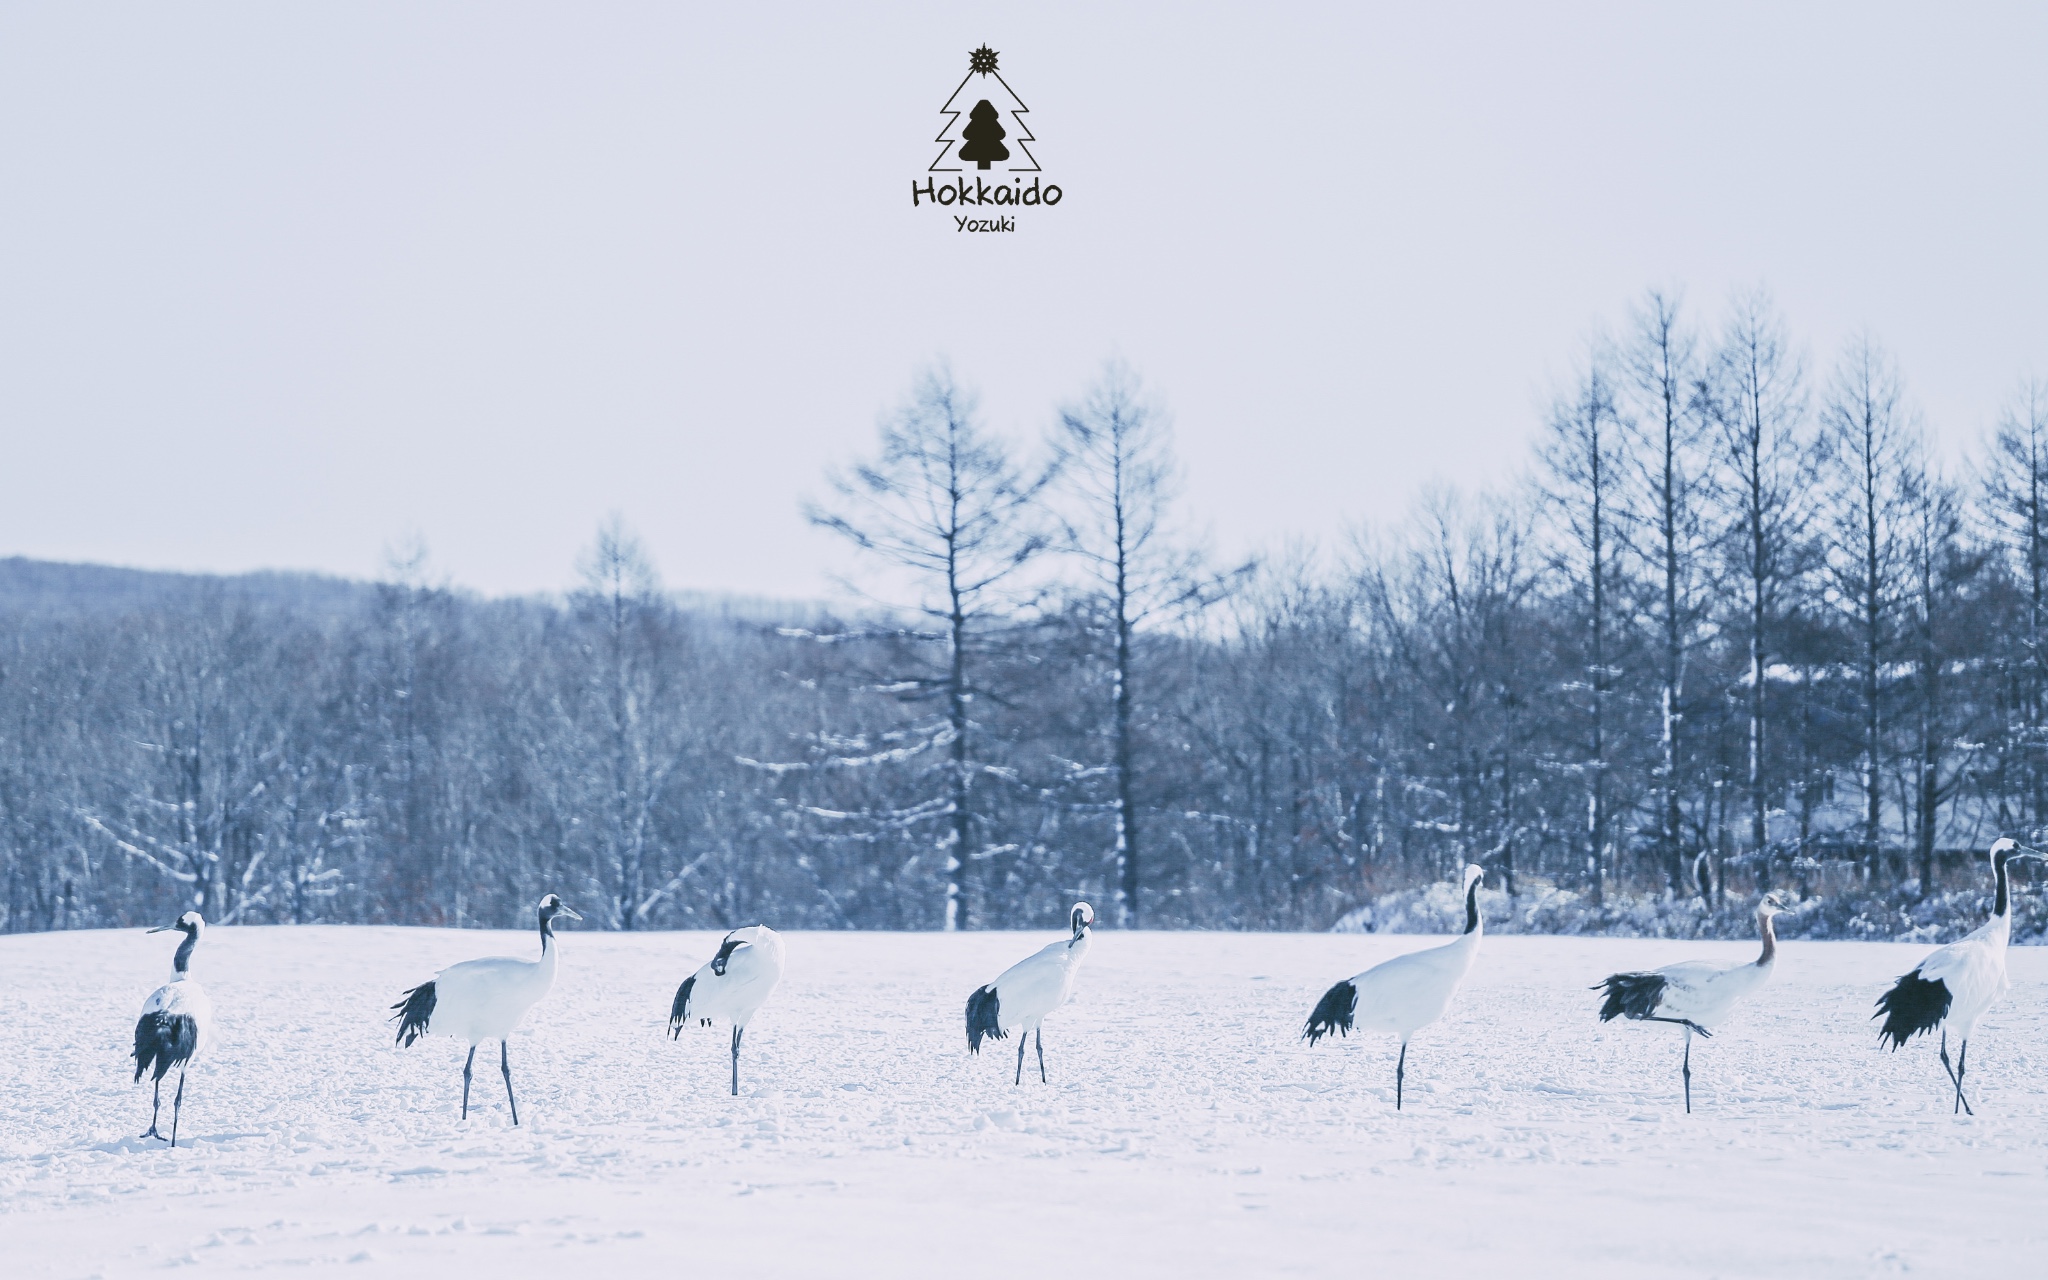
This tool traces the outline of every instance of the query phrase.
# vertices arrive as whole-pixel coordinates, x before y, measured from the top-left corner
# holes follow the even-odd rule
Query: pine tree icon
[[[934,140],[941,147],[929,168],[934,173],[956,173],[970,167],[986,170],[999,161],[1010,173],[1036,173],[1041,171],[1032,149],[1037,140],[1026,120],[1029,110],[998,70],[999,53],[985,45],[970,51],[968,72],[940,109],[947,121]],[[973,102],[971,109],[959,104]]]
[[[961,132],[965,140],[957,153],[961,160],[975,162],[978,169],[988,170],[992,162],[1009,159],[1010,153],[1003,143],[1006,133],[1001,124],[998,111],[988,99],[982,99],[971,109],[968,124]]]

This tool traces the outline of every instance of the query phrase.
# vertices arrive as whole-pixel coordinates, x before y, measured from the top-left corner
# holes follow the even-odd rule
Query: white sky
[[[857,454],[922,362],[947,356],[1001,430],[1033,437],[1112,353],[1130,360],[1173,407],[1187,476],[1187,516],[1229,550],[1340,537],[1358,523],[1397,516],[1432,478],[1484,483],[1521,464],[1541,403],[1589,330],[1653,283],[1682,284],[1695,311],[1716,312],[1732,287],[1768,283],[1821,368],[1863,326],[1897,352],[1930,423],[1952,444],[1977,439],[2023,373],[2048,374],[2048,9],[1669,4],[1296,6],[418,4],[6,5],[0,25],[0,554],[222,571],[281,566],[372,576],[392,543],[423,535],[441,575],[491,592],[560,588],[607,511],[639,529],[670,586],[820,595],[835,550],[799,516],[825,465]],[[956,234],[949,215],[908,204],[969,49],[987,41],[1031,111],[1035,155],[1068,197],[1000,237]]]

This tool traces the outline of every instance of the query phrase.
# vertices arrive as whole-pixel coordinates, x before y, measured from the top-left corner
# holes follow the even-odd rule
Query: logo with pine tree
[[[1023,119],[1029,109],[1004,79],[998,68],[999,53],[985,44],[969,53],[969,71],[940,110],[947,120],[936,140],[943,148],[928,169],[933,172],[954,172],[1000,168],[1009,173],[1036,173],[1042,171],[1028,145],[1037,141]],[[964,126],[959,122],[962,115],[968,117]]]

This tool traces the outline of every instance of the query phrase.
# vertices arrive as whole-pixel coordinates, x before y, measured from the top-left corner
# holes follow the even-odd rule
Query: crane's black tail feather
[[[1914,1036],[1932,1031],[1946,1018],[1953,997],[1944,981],[1923,979],[1917,969],[1900,978],[1892,988],[1879,997],[1875,1017],[1881,1016],[1886,1019],[1879,1033],[1881,1046],[1888,1041],[1893,1052]]]
[[[157,1011],[142,1015],[136,1024],[133,1056],[136,1062],[134,1079],[137,1083],[154,1066],[153,1080],[161,1081],[169,1070],[190,1060],[197,1047],[198,1023],[189,1015]]]
[[[1312,1012],[1304,1029],[1303,1036],[1312,1046],[1322,1037],[1334,1033],[1347,1035],[1352,1028],[1358,995],[1354,982],[1346,980],[1336,984],[1325,993]]]
[[[1603,1023],[1619,1016],[1640,1020],[1653,1017],[1665,991],[1666,979],[1662,974],[1642,972],[1614,973],[1591,989],[1606,991],[1599,1015]]]
[[[969,996],[966,1005],[966,1024],[968,1045],[971,1053],[977,1053],[984,1038],[999,1040],[1007,1037],[1000,1023],[999,1004],[996,988],[991,984],[978,989]]]
[[[395,1041],[400,1047],[408,1047],[428,1031],[429,1022],[435,1008],[437,996],[434,982],[430,981],[405,992],[400,1001],[391,1006],[400,1024]]]
[[[697,975],[693,974],[682,982],[678,989],[672,1005],[670,1020],[670,1029],[672,1038],[679,1038],[681,1029],[690,1018],[689,1007]],[[705,1020],[708,1025],[710,1019]]]

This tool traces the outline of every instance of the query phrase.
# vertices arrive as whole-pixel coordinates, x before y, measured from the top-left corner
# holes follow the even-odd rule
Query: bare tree
[[[1178,485],[1169,425],[1162,411],[1145,398],[1137,376],[1120,363],[1112,363],[1084,399],[1060,413],[1059,464],[1069,508],[1064,546],[1082,566],[1107,628],[1111,702],[1109,756],[1113,786],[1115,907],[1118,927],[1137,928],[1142,921],[1143,862],[1140,814],[1136,795],[1135,636],[1165,611],[1198,603],[1213,593],[1213,583],[1200,579],[1195,555],[1171,541],[1166,518]]]
[[[615,513],[600,526],[593,544],[579,564],[583,585],[571,600],[585,626],[602,761],[603,873],[613,927],[636,929],[662,893],[652,884],[652,864],[658,855],[655,811],[661,792],[677,764],[681,748],[670,682],[675,673],[674,655],[663,651],[672,632],[661,624],[668,607],[659,594],[658,577],[639,539]]]
[[[1855,637],[1864,810],[1862,836],[1867,875],[1879,875],[1882,844],[1882,792],[1885,734],[1883,676],[1893,648],[1894,616],[1906,585],[1904,572],[1906,505],[1919,445],[1903,404],[1899,375],[1890,359],[1867,334],[1852,341],[1839,362],[1828,387],[1821,415],[1821,442],[1829,480],[1831,552],[1826,559],[1840,604]]]
[[[1750,822],[1750,847],[1758,857],[1759,887],[1768,887],[1768,816],[1771,806],[1768,742],[1770,658],[1781,620],[1794,605],[1797,583],[1807,568],[1808,545],[1805,538],[1813,455],[1804,436],[1806,405],[1803,370],[1768,296],[1759,291],[1738,298],[1716,357],[1714,402],[1723,445],[1723,467],[1734,502],[1726,539],[1729,574],[1742,596],[1738,625],[1745,651],[1747,728],[1745,786]]]
[[[1920,865],[1921,894],[1932,892],[1941,809],[1955,794],[1963,779],[1963,762],[1950,755],[1964,736],[1958,731],[1969,715],[1951,672],[1963,656],[1963,640],[1972,630],[1967,598],[1981,562],[1979,553],[1967,544],[1960,500],[1954,489],[1931,465],[1921,464],[1910,473],[1906,493],[1907,517],[1903,536],[1905,608],[1910,636],[1908,647],[1913,748],[1906,764],[1908,833]]]
[[[1597,356],[1584,369],[1573,392],[1558,399],[1551,412],[1548,435],[1541,454],[1547,499],[1561,527],[1564,546],[1557,563],[1576,617],[1567,633],[1575,671],[1571,685],[1585,692],[1586,876],[1596,903],[1602,901],[1610,850],[1610,698],[1615,680],[1614,601],[1618,594],[1615,516],[1620,478],[1627,460],[1610,378]]]
[[[1475,515],[1467,501],[1445,491],[1426,495],[1407,537],[1363,575],[1360,594],[1410,691],[1410,754],[1404,784],[1433,798],[1419,821],[1455,839],[1447,867],[1474,856],[1496,860],[1507,892],[1516,893],[1516,853],[1530,815],[1521,801],[1536,777],[1528,751],[1533,690],[1546,682],[1530,606],[1535,587],[1527,512],[1513,500],[1487,502],[1487,516]]]
[[[983,683],[985,660],[1013,619],[1004,592],[1019,582],[1020,572],[1050,545],[1039,499],[1052,473],[1029,474],[1012,459],[1006,445],[978,424],[975,398],[956,384],[948,370],[939,367],[921,376],[907,402],[881,425],[881,448],[877,458],[831,478],[836,504],[808,507],[810,521],[843,537],[889,575],[906,581],[898,606],[936,625],[906,635],[938,649],[940,661],[907,674],[893,686],[907,699],[941,703],[940,718],[928,740],[948,750],[944,804],[934,810],[945,817],[946,888],[944,926],[948,931],[969,927],[968,870],[979,846],[973,784],[987,766],[976,753],[976,702],[997,692]]]
[[[1682,807],[1688,664],[1706,614],[1703,567],[1710,536],[1707,507],[1713,497],[1707,453],[1708,399],[1703,395],[1694,336],[1681,322],[1678,298],[1652,290],[1632,312],[1628,331],[1618,347],[1625,423],[1633,440],[1630,501],[1621,529],[1646,581],[1642,609],[1651,618],[1656,637],[1659,724],[1655,831],[1667,882],[1673,892],[1682,891],[1687,862]]]
[[[1984,505],[2017,579],[2025,609],[2004,662],[2012,688],[2011,706],[2002,729],[2004,766],[2019,772],[2018,790],[2025,821],[2036,827],[2048,822],[2048,382],[2030,380],[2022,384],[2000,418],[1981,477]]]

